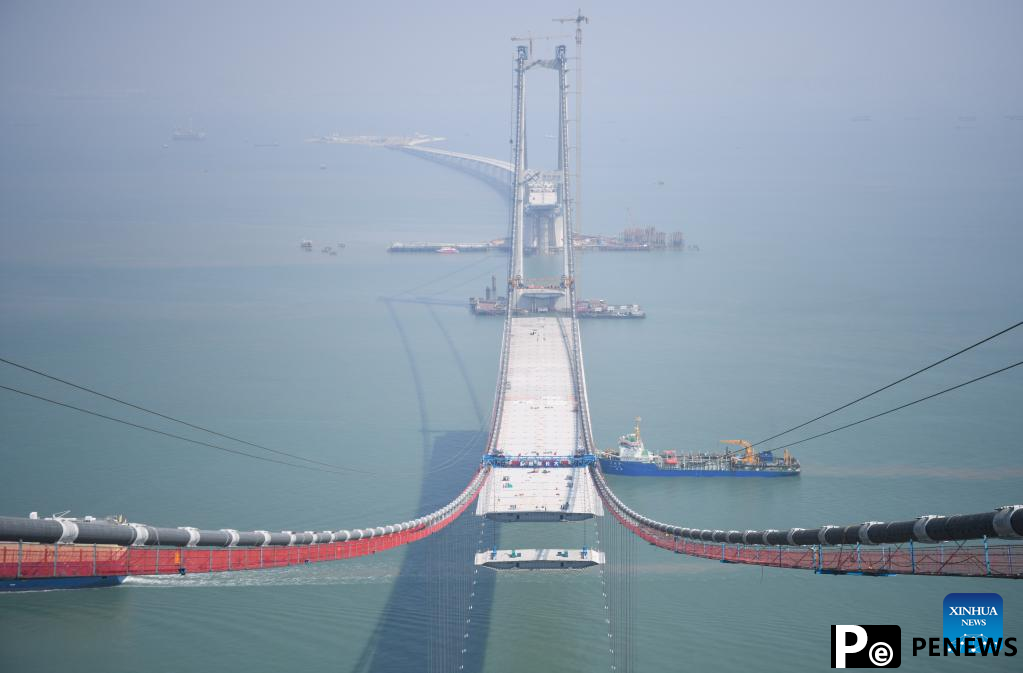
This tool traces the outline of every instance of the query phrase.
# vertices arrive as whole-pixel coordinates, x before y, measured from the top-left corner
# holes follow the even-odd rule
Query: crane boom
[[[722,443],[739,446],[743,447],[744,451],[743,462],[747,464],[753,464],[758,462],[758,458],[753,448],[752,444],[745,440],[735,439],[731,440],[719,440]],[[736,450],[734,453],[739,453]],[[730,454],[733,452],[727,452]]]

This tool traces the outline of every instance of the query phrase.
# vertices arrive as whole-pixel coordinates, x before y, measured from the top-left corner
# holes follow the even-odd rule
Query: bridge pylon
[[[578,328],[574,311],[574,251],[571,242],[571,205],[568,197],[566,48],[557,46],[554,59],[528,62],[528,51],[520,46],[516,62],[516,112],[512,162],[514,171],[509,237],[513,244],[509,262],[509,302],[489,453],[484,462],[492,469],[477,501],[476,514],[501,522],[578,522],[604,515],[604,507],[589,470],[595,460],[590,437]],[[558,70],[560,99],[559,165],[556,173],[526,171],[525,134],[525,72],[534,66]],[[494,550],[477,554],[476,565],[502,570],[538,568],[578,569],[602,564],[605,556],[598,550],[564,548],[560,550]],[[529,278],[524,275],[523,257],[527,242],[536,248],[559,248],[563,261],[560,276],[548,279]],[[546,238],[553,229],[561,228],[560,237]]]

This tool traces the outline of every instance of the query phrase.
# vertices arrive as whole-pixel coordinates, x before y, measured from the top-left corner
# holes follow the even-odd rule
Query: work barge
[[[642,229],[627,229],[614,237],[601,234],[576,234],[572,237],[574,250],[586,252],[606,252],[699,251],[699,246],[687,245],[682,232],[662,232],[653,227]],[[491,240],[476,242],[392,242],[386,251],[393,253],[473,253],[506,252],[512,247],[506,237]],[[523,252],[527,255],[538,254],[548,254],[561,250],[561,244],[540,247],[534,240],[534,245],[525,247]]]
[[[575,316],[579,318],[604,319],[642,319],[646,317],[646,313],[639,304],[610,304],[604,299],[584,300],[574,301]],[[504,317],[508,314],[508,300],[506,296],[498,295],[496,277],[492,276],[490,285],[485,287],[483,297],[469,297],[469,308],[474,315]],[[567,316],[573,314],[569,307],[558,308],[558,304],[541,301],[528,301],[517,306],[511,311],[515,315],[521,315],[555,313]],[[545,290],[556,291],[561,287],[560,279],[532,280],[523,285],[523,289],[541,293]]]

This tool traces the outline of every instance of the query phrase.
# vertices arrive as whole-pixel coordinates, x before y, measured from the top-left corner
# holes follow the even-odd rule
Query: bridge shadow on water
[[[457,520],[438,533],[406,547],[406,555],[384,610],[354,669],[355,673],[402,673],[413,671],[471,673],[482,670],[496,576],[491,572],[475,572],[473,558],[483,536],[483,521],[474,515],[474,506],[470,506]],[[431,512],[443,506],[469,482],[478,464],[477,459],[485,450],[486,434],[478,431],[448,431],[436,436],[424,460],[424,474],[418,512]],[[493,539],[492,522],[486,522],[486,543]]]

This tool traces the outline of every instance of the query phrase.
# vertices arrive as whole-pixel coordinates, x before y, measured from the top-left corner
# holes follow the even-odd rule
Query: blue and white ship
[[[799,476],[801,467],[799,463],[786,449],[782,458],[775,458],[772,451],[755,451],[750,443],[743,440],[721,440],[725,443],[741,447],[741,449],[719,453],[683,453],[670,450],[655,454],[646,450],[641,437],[639,417],[632,433],[620,437],[617,449],[610,449],[600,453],[599,460],[602,471],[608,475],[636,476],[739,477],[774,477]]]

